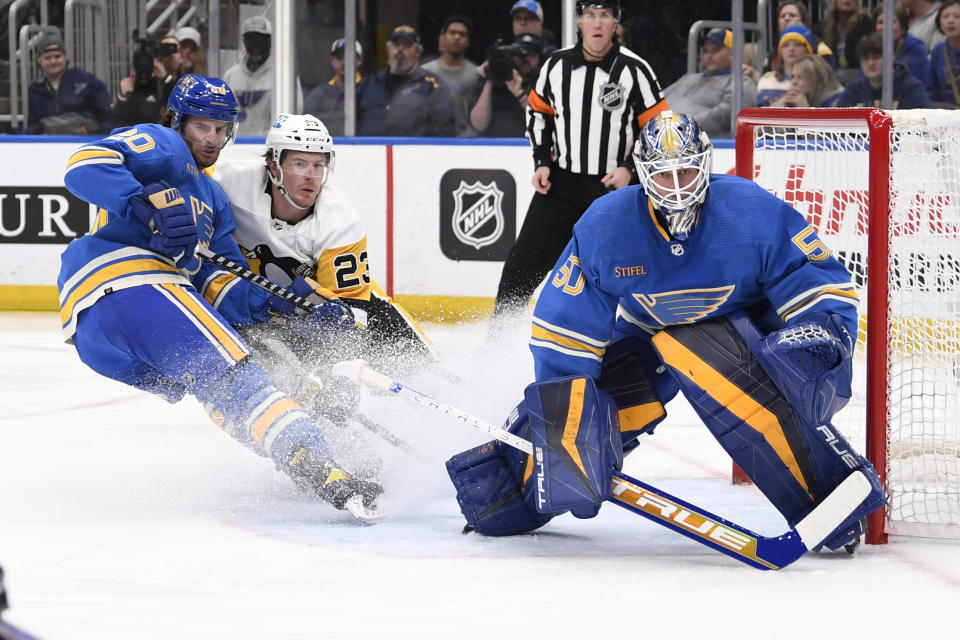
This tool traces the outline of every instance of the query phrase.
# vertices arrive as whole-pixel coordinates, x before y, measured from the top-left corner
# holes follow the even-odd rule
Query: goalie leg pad
[[[446,469],[456,489],[458,504],[469,526],[483,535],[498,536],[513,535],[531,531],[545,525],[553,516],[538,513],[524,496],[533,494],[532,488],[524,491],[524,473],[531,456],[495,440],[455,455],[446,462]],[[529,425],[525,406],[522,401],[508,419],[506,429],[512,433],[526,437]]]
[[[655,428],[667,415],[661,398],[671,399],[677,392],[677,385],[669,375],[650,374],[663,364],[650,345],[649,337],[645,340],[626,335],[608,347],[603,361],[601,374],[596,381],[597,388],[609,394],[617,406],[619,429],[625,452],[636,446],[639,435],[652,432]]]
[[[759,341],[760,334],[745,315],[734,323],[724,318],[667,328],[654,337],[654,342],[690,402],[718,441],[792,526],[804,516],[854,470],[863,469],[873,483],[876,474],[866,460],[852,451],[832,429],[805,424],[797,420],[787,400],[751,353],[751,338],[742,336],[737,330],[749,325]],[[881,491],[878,499],[872,493],[863,506],[871,511],[883,504]]]
[[[609,395],[597,389],[592,379],[583,376],[554,379],[529,385],[524,392],[530,423],[530,436],[534,454],[533,489],[534,507],[540,514],[551,514],[569,510],[577,517],[588,518],[596,515],[603,501],[612,496],[612,472],[622,467],[623,456],[615,403]]]

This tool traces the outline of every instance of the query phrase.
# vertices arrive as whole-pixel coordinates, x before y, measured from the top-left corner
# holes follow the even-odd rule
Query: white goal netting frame
[[[860,322],[852,401],[835,417],[834,424],[860,453],[866,452],[884,482],[888,496],[886,509],[873,515],[868,524],[867,543],[885,543],[888,534],[960,539],[960,228],[960,111],[923,110],[887,111],[876,109],[769,109],[745,109],[738,118],[736,134],[736,173],[757,182],[798,209],[815,227],[821,239],[850,270],[860,295]]]

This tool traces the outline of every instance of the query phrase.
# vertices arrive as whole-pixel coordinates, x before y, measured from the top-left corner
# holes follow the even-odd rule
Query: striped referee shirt
[[[657,78],[647,62],[626,48],[615,44],[604,58],[597,62],[586,62],[579,41],[575,46],[557,51],[546,60],[530,93],[527,114],[527,137],[532,142],[535,167],[548,165],[554,160],[559,167],[578,174],[604,175],[619,166],[631,167],[630,154],[641,127],[658,113],[668,108]]]

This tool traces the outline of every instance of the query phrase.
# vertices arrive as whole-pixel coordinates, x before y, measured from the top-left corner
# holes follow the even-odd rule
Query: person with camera
[[[120,93],[117,97],[115,109],[115,127],[131,126],[146,122],[153,123],[158,121],[161,111],[178,79],[181,62],[179,41],[173,35],[164,37],[159,43],[144,39],[138,40],[138,47],[133,56],[133,73],[121,80]]]
[[[113,107],[109,91],[104,83],[89,72],[73,67],[68,67],[68,59],[62,38],[58,35],[47,35],[40,42],[37,48],[36,61],[43,71],[44,79],[30,85],[28,91],[27,125],[23,132],[27,134],[70,135],[85,135],[109,131],[113,120]]]
[[[521,33],[512,44],[504,44],[500,39],[491,46],[486,60],[477,70],[479,78],[474,93],[470,115],[470,124],[481,137],[520,137],[524,135],[528,95],[537,75],[542,57],[543,43],[539,37],[531,33]]]
[[[620,0],[577,0],[575,7],[579,36],[574,46],[558,50],[544,61],[528,97],[526,132],[532,147],[535,170],[532,180],[535,191],[517,239],[504,264],[495,301],[493,331],[511,314],[524,310],[532,294],[556,262],[570,238],[574,224],[596,198],[629,184],[633,176],[630,151],[644,124],[668,107],[655,73],[644,59],[617,43],[615,34],[620,18]]]

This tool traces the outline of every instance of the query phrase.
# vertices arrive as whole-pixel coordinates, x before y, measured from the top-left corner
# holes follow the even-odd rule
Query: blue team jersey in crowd
[[[796,210],[752,182],[734,176],[712,175],[706,199],[693,232],[685,242],[674,241],[659,223],[641,186],[626,187],[596,200],[575,225],[572,238],[547,281],[535,309],[530,346],[534,356],[537,380],[576,374],[599,375],[604,354],[616,331],[645,337],[665,326],[692,323],[750,306],[752,311],[761,309],[765,326],[797,325],[814,312],[828,312],[840,315],[851,336],[857,336],[857,297],[848,272],[819,239],[814,228]]]
[[[246,324],[265,317],[267,293],[205,261],[194,274],[178,271],[172,260],[149,249],[150,230],[128,211],[128,199],[143,192],[143,187],[162,180],[177,188],[192,208],[197,224],[199,242],[233,261],[246,264],[231,235],[236,225],[226,196],[217,184],[198,169],[187,145],[177,131],[160,125],[146,124],[135,128],[114,130],[109,137],[83,146],[70,157],[64,179],[66,187],[77,196],[100,209],[89,233],[71,242],[62,255],[59,279],[61,318],[65,337],[69,340],[75,331],[77,315],[109,292],[134,286],[163,283],[192,284],[230,324]]]

